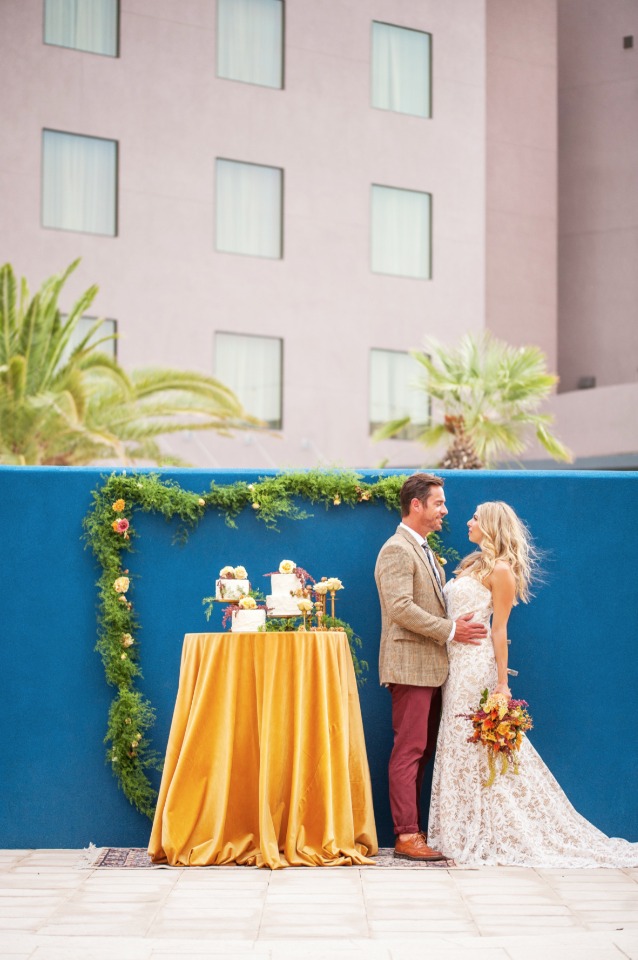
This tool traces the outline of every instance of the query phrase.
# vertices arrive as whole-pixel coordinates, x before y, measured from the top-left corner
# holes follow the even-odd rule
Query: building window
[[[408,352],[379,349],[371,349],[370,354],[369,405],[370,434],[387,422],[397,420],[407,416],[411,417],[411,423],[405,427],[396,435],[397,439],[414,440],[430,421],[430,404],[429,399],[422,386],[418,385],[419,373],[422,369],[418,363]]]
[[[81,316],[68,342],[63,355],[63,361],[67,360],[73,351],[82,341],[96,321],[97,317]],[[89,340],[89,346],[98,343],[102,338],[115,335],[117,331],[117,324],[115,320],[105,318]],[[114,338],[99,344],[97,349],[115,360],[117,359],[117,342]],[[61,315],[62,322],[66,322],[68,315]]]
[[[248,413],[262,420],[267,427],[277,429],[282,428],[282,388],[283,342],[280,338],[226,333],[215,333],[214,372],[216,378],[233,390]]]
[[[118,40],[119,4],[118,0],[45,0],[44,11],[44,43],[114,57],[118,57]]]
[[[431,117],[431,34],[379,22],[372,22],[372,107],[428,118]]]
[[[432,197],[427,193],[384,186],[372,185],[371,235],[371,270],[378,273],[425,279],[431,279],[431,215]]]
[[[42,223],[45,227],[112,236],[116,236],[117,180],[117,143],[111,140],[43,130],[42,181]]]
[[[220,251],[278,259],[282,257],[282,190],[283,173],[282,169],[248,163],[219,159],[216,163],[216,249]]]
[[[217,13],[217,73],[219,77],[275,88],[283,88],[283,0],[218,0]]]

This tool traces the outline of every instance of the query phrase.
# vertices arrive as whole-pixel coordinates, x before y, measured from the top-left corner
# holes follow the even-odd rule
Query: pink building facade
[[[637,142],[628,112],[638,84],[637,51],[623,47],[623,37],[638,34],[638,15],[629,0],[609,0],[602,18],[594,0],[323,0],[94,0],[102,19],[90,29],[80,21],[85,0],[5,0],[0,7],[0,63],[4,119],[0,150],[0,256],[35,286],[79,256],[83,261],[67,287],[68,303],[94,281],[101,287],[94,312],[118,323],[118,357],[126,368],[167,364],[215,374],[235,388],[249,409],[272,427],[225,440],[207,432],[167,442],[167,449],[198,465],[219,467],[414,466],[437,459],[409,438],[373,443],[373,424],[405,412],[425,421],[428,409],[414,385],[419,372],[407,352],[431,336],[446,342],[487,329],[514,344],[533,342],[543,348],[565,391],[552,399],[559,434],[578,456],[629,467],[638,456],[635,244],[638,229]],[[578,389],[582,377],[595,377],[594,389]]]

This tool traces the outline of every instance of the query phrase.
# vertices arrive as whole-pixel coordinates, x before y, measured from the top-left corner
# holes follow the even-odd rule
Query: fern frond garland
[[[83,521],[85,538],[102,571],[97,584],[99,593],[97,650],[102,657],[107,683],[115,687],[116,691],[109,713],[105,742],[107,746],[106,757],[126,797],[137,810],[152,819],[157,795],[146,774],[149,769],[161,770],[161,758],[153,748],[148,735],[155,718],[154,706],[134,687],[142,674],[140,663],[140,626],[129,594],[136,590],[125,559],[138,537],[132,520],[135,509],[159,512],[167,519],[179,518],[178,539],[185,539],[209,508],[216,510],[230,527],[237,527],[236,519],[243,510],[250,509],[270,529],[276,530],[279,518],[302,519],[310,515],[300,506],[299,501],[325,505],[325,509],[379,502],[392,510],[399,509],[399,491],[407,475],[386,476],[369,483],[353,471],[310,470],[306,472],[290,472],[262,478],[251,484],[240,481],[225,486],[212,481],[208,491],[200,494],[185,490],[175,481],[162,478],[156,473],[112,473],[92,494],[94,503]],[[358,682],[362,682],[367,663],[358,660],[355,650],[362,642],[345,621],[335,620],[331,625],[344,630],[348,638]],[[431,545],[436,552],[451,554],[438,539]],[[121,533],[112,526],[118,520],[124,521]],[[123,508],[115,510],[118,501],[124,501]]]

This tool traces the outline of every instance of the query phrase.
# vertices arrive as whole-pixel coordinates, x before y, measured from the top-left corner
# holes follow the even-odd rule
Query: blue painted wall
[[[462,553],[467,551],[465,523],[479,501],[506,499],[528,523],[545,555],[545,584],[538,587],[532,604],[515,609],[511,623],[511,664],[521,672],[512,689],[529,700],[536,724],[531,738],[579,811],[605,832],[638,841],[637,785],[638,749],[633,722],[638,676],[638,554],[634,542],[638,523],[638,473],[515,472],[475,472],[448,474],[449,543]],[[0,740],[0,847],[145,846],[151,824],[129,806],[104,760],[103,738],[111,695],[96,652],[96,565],[81,539],[81,523],[103,472],[90,468],[0,468],[2,607],[0,654],[2,733]],[[171,545],[176,527],[157,517],[136,513],[134,522],[141,535],[137,552],[126,561],[135,580],[132,596],[141,619],[143,689],[157,707],[156,747],[165,749],[176,690],[183,633],[218,628],[221,614],[207,626],[200,598],[212,592],[219,568],[226,563],[246,565],[253,581],[289,557],[315,575],[339,575],[346,585],[337,610],[363,637],[370,670],[361,698],[380,840],[384,846],[392,841],[387,795],[386,767],[391,744],[389,696],[378,684],[379,609],[372,572],[379,547],[393,531],[399,518],[380,506],[362,505],[356,509],[316,507],[308,521],[281,521],[279,533],[268,532],[249,510],[240,517],[238,530],[230,530],[218,515],[208,514],[185,546]],[[212,479],[223,483],[267,474],[177,470],[164,473],[196,492],[207,490]]]

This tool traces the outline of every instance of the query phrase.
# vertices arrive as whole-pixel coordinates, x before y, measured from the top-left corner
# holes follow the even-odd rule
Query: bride
[[[444,585],[449,618],[454,619],[472,611],[492,632],[480,647],[448,642],[449,674],[443,688],[443,707],[435,760],[427,842],[461,865],[512,865],[546,867],[638,866],[638,844],[607,837],[576,811],[528,739],[524,737],[519,754],[519,773],[498,774],[492,786],[482,786],[489,776],[486,748],[466,742],[472,727],[461,715],[477,709],[483,689],[509,696],[507,665],[507,623],[512,608],[519,599],[527,603],[535,552],[527,530],[513,510],[503,501],[481,503],[468,523],[469,538],[479,549],[460,562],[456,578]]]

